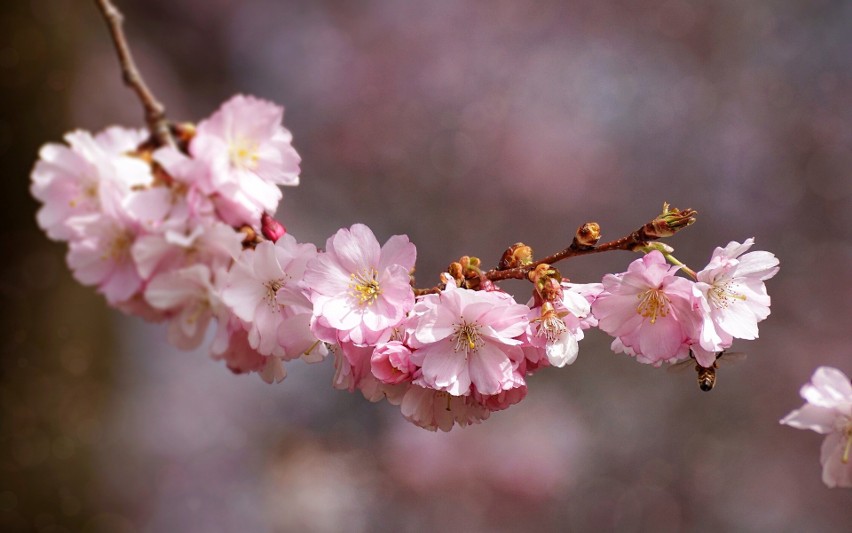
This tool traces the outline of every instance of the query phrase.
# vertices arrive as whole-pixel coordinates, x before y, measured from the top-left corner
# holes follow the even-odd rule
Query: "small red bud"
[[[282,224],[266,213],[263,213],[261,219],[261,230],[264,237],[274,243],[275,242],[286,233],[286,229]]]

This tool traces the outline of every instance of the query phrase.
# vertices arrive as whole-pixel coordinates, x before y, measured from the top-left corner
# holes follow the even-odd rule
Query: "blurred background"
[[[687,264],[701,269],[716,246],[754,236],[758,247],[778,254],[783,269],[768,285],[774,304],[758,340],[733,345],[750,355],[742,365],[721,370],[715,391],[701,393],[691,372],[675,375],[611,353],[604,333],[590,332],[573,367],[544,370],[529,379],[529,398],[480,425],[435,435],[406,423],[396,408],[330,389],[332,365],[289,364],[286,382],[270,387],[255,376],[235,376],[204,352],[180,353],[166,345],[164,328],[112,312],[98,295],[74,282],[64,263],[65,246],[49,242],[33,223],[37,205],[28,194],[28,175],[41,145],[76,127],[97,131],[111,124],[142,126],[142,108],[122,83],[107,31],[92,1],[16,0],[0,7],[0,156],[3,168],[0,285],[0,529],[7,531],[608,531],[848,531],[852,524],[852,491],[823,487],[819,462],[820,435],[778,425],[778,420],[802,402],[797,392],[820,364],[851,374],[852,257],[852,3],[841,0],[716,1],[679,0],[282,2],[271,0],[119,0],[138,65],[174,120],[199,120],[237,91],[261,96],[286,106],[285,122],[303,159],[302,186],[287,190],[278,215],[298,239],[319,244],[340,227],[363,221],[383,240],[395,233],[407,233],[418,246],[420,286],[430,285],[451,260],[468,253],[493,266],[507,246],[521,239],[543,255],[567,246],[577,225],[593,219],[602,225],[605,240],[620,237],[656,215],[665,201],[699,210],[699,223],[668,241]],[[561,272],[577,282],[599,281],[605,272],[621,272],[635,256],[618,252],[561,263]],[[525,302],[528,286],[507,286]]]

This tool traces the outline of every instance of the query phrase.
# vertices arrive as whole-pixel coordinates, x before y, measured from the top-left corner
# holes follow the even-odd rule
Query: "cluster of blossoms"
[[[638,361],[659,366],[664,362],[674,363],[691,355],[701,367],[713,367],[718,354],[731,347],[734,338],[755,340],[758,336],[758,323],[769,315],[770,300],[763,282],[778,272],[778,260],[773,254],[763,251],[747,252],[753,244],[753,239],[748,239],[743,243],[731,242],[724,248],[715,248],[708,266],[694,275],[695,281],[675,275],[683,267],[669,265],[661,251],[654,250],[631,264],[625,273],[604,276],[603,290],[595,300],[592,311],[599,321],[599,328],[615,337],[612,350],[635,356]]]
[[[668,265],[661,251],[653,250],[631,264],[627,272],[606,276],[602,283],[572,284],[546,266],[536,269],[534,297],[525,306],[484,278],[476,291],[466,287],[468,281],[445,273],[441,291],[416,296],[409,279],[416,252],[406,237],[393,236],[382,248],[368,227],[357,225],[340,231],[326,243],[326,251],[309,264],[305,278],[313,308],[312,329],[317,338],[336,348],[336,387],[360,391],[373,402],[385,398],[401,407],[405,417],[424,428],[448,430],[455,424],[464,425],[476,422],[523,399],[526,394],[525,376],[544,366],[562,367],[575,361],[584,330],[596,326],[615,337],[613,348],[650,364],[672,363],[692,357],[703,367],[714,367],[718,353],[730,347],[734,338],[756,339],[758,323],[769,315],[769,299],[763,282],[777,273],[777,259],[768,252],[747,252],[753,240],[716,249],[708,266],[696,274],[696,282],[676,275],[681,267]]]
[[[297,358],[316,363],[332,352],[336,369],[333,387],[360,392],[372,402],[387,398],[413,423],[432,430],[475,423],[522,400],[527,393],[526,376],[545,366],[563,367],[575,361],[586,329],[597,327],[614,337],[613,349],[657,366],[693,358],[700,367],[714,368],[718,354],[729,348],[735,338],[756,339],[758,322],[768,317],[770,300],[763,283],[778,271],[778,261],[770,252],[749,252],[753,239],[716,249],[707,267],[695,274],[678,263],[665,245],[629,247],[646,253],[623,273],[606,275],[601,283],[573,284],[547,263],[533,262],[531,250],[520,243],[509,249],[497,271],[519,268],[533,285],[532,298],[524,305],[499,288],[473,257],[452,264],[435,289],[414,290],[412,277],[417,251],[406,236],[392,236],[382,246],[369,228],[359,223],[340,230],[327,241],[323,251],[298,241],[271,218],[282,195],[277,185],[298,185],[300,160],[282,123],[283,108],[251,97],[236,96],[197,126],[174,127],[176,145],[159,147],[142,132],[113,127],[95,136],[79,131],[66,135],[67,145],[46,144],[32,173],[32,192],[43,204],[37,220],[51,238],[69,242],[68,263],[79,282],[96,287],[114,307],[150,320],[167,321],[170,342],[185,350],[201,344],[212,321],[217,325],[210,352],[236,373],[256,372],[268,383],[285,378],[284,362]],[[674,212],[667,209],[655,222],[663,224]],[[691,278],[676,275],[683,269]]]
[[[275,210],[282,196],[279,185],[298,185],[300,158],[291,144],[291,133],[282,126],[283,108],[252,97],[236,96],[196,127],[181,126],[176,146],[155,147],[144,131],[112,127],[94,136],[81,130],[66,134],[66,144],[45,144],[32,173],[31,193],[44,204],[36,218],[51,239],[69,242],[68,263],[77,281],[95,287],[112,306],[152,321],[169,321],[169,341],[185,350],[200,345],[212,319],[220,325],[211,351],[236,372],[258,372],[268,381],[284,378],[282,360],[300,357],[318,361],[326,352],[306,331],[312,308],[299,287],[306,263],[317,252],[314,246],[298,244],[287,235],[274,246],[266,241],[244,251],[245,243],[253,240],[250,229],[264,227],[265,232],[277,235],[284,232],[267,214]],[[276,263],[253,274],[268,277],[265,286],[249,287],[246,272],[256,254]],[[259,290],[264,296],[262,309],[248,308],[245,292]]]

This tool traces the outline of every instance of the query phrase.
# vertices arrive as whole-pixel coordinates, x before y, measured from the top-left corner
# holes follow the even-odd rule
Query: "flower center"
[[[378,299],[382,292],[379,282],[377,281],[378,273],[376,269],[371,268],[369,269],[364,269],[356,273],[350,274],[350,293],[358,302],[362,306],[370,306]]]
[[[708,299],[716,309],[725,309],[735,300],[746,301],[746,296],[734,290],[736,287],[736,283],[732,280],[721,283],[714,284],[708,292]]]
[[[481,326],[477,323],[468,323],[461,317],[461,323],[454,325],[453,341],[455,341],[454,352],[464,351],[466,356],[471,352],[476,352],[480,347],[484,346],[484,342],[481,336],[480,331]]]
[[[843,453],[841,458],[842,464],[848,464],[850,457],[850,452],[852,452],[852,418],[847,423],[844,432],[844,436],[846,440]]]
[[[541,321],[536,335],[542,336],[543,335],[549,343],[553,343],[567,331],[567,328],[564,322],[555,312],[546,316],[541,317]]]
[[[253,169],[257,167],[259,159],[259,148],[257,143],[248,140],[244,138],[239,138],[231,143],[229,147],[229,154],[231,163],[237,167],[248,169]]]
[[[277,300],[277,292],[286,285],[287,277],[269,281],[263,284],[267,290],[264,299],[272,310],[274,312],[278,312],[281,306]]]
[[[210,307],[209,301],[205,300],[204,301],[198,302],[192,306],[191,311],[186,317],[187,324],[192,325],[198,322],[200,318]]]
[[[70,207],[75,208],[80,204],[83,203],[87,205],[93,203],[97,206],[98,194],[98,183],[95,179],[81,187],[79,195],[69,200]]]
[[[638,295],[639,303],[636,309],[638,314],[646,318],[650,318],[651,324],[654,324],[659,317],[666,317],[670,311],[670,303],[669,299],[663,291],[659,289],[650,289]]]
[[[129,250],[133,240],[133,236],[127,231],[121,231],[116,234],[113,237],[110,241],[105,252],[102,256],[103,260],[110,259],[117,263],[122,263],[129,257]]]

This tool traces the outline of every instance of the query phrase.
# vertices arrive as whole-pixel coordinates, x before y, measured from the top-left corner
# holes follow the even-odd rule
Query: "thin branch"
[[[661,238],[670,236],[695,222],[697,212],[692,209],[680,210],[676,208],[671,208],[666,202],[663,207],[663,212],[655,218],[627,236],[604,244],[585,246],[579,245],[577,239],[568,247],[559,252],[524,266],[507,269],[492,269],[482,275],[487,279],[493,281],[498,281],[506,279],[526,279],[528,273],[535,269],[539,264],[552,264],[567,258],[615,250],[633,251]],[[586,226],[582,226],[579,231]]]
[[[691,209],[680,210],[670,208],[668,204],[664,204],[663,213],[633,232],[626,236],[613,241],[597,245],[593,244],[582,244],[580,232],[589,227],[594,227],[595,241],[599,235],[597,223],[588,223],[578,229],[578,236],[570,246],[549,256],[522,266],[511,268],[495,268],[474,276],[474,279],[496,282],[512,279],[529,280],[529,274],[538,266],[544,264],[549,265],[568,258],[587,255],[616,250],[632,251],[646,246],[651,242],[671,235],[695,222],[697,212]],[[442,290],[442,285],[421,289],[413,288],[416,296],[438,293]]]
[[[95,0],[96,3],[108,26],[118,57],[121,66],[124,83],[136,93],[144,108],[146,124],[159,145],[175,146],[175,142],[170,131],[168,121],[165,115],[165,109],[149,89],[141,75],[134,61],[123,30],[123,15],[110,0]]]

